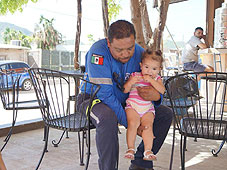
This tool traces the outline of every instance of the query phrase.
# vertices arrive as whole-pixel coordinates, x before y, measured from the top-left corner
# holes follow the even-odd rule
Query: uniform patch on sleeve
[[[104,60],[103,56],[95,54],[92,54],[91,61],[91,63],[99,65],[103,65],[103,60]]]

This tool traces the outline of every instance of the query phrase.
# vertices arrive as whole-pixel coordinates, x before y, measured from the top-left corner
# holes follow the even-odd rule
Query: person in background
[[[124,93],[124,84],[132,72],[141,72],[140,68],[141,56],[144,50],[144,49],[135,43],[136,35],[134,27],[130,22],[123,20],[119,20],[112,23],[108,29],[108,34],[106,39],[102,39],[94,43],[86,54],[84,79],[100,85],[101,87],[96,96],[101,102],[94,105],[91,110],[91,120],[96,128],[96,145],[99,158],[98,160],[99,170],[116,170],[118,167],[119,147],[118,134],[118,123],[127,128],[127,120],[124,107],[128,94]],[[170,108],[160,105],[162,100],[162,95],[155,89],[151,86],[141,87],[137,89],[140,96],[145,100],[154,101],[154,105],[159,107],[155,108],[156,114],[153,127],[155,137],[153,145],[153,153],[156,154],[161,147],[165,139],[171,124],[173,114]],[[135,158],[129,168],[131,170],[153,170],[153,162],[143,160],[144,144],[142,141],[135,152]],[[82,96],[90,93],[91,87],[87,85],[86,90],[82,85],[81,90]],[[140,133],[148,127],[140,126],[138,133]],[[87,102],[85,102],[80,105],[82,105]]]
[[[197,27],[195,30],[194,34],[186,44],[184,50],[183,48],[182,57],[182,61],[184,70],[191,70],[195,72],[212,72],[214,71],[213,67],[198,62],[199,59],[198,54],[198,50],[201,49],[206,49],[207,47],[207,45],[200,40],[203,39],[206,43],[206,37],[203,33],[203,29],[201,27]]]
[[[1,151],[0,153],[0,170],[6,170],[6,167],[2,158]]]
[[[153,125],[155,114],[155,110],[154,106],[151,101],[144,100],[139,96],[136,88],[139,86],[153,86],[159,93],[164,94],[165,90],[162,80],[159,74],[162,68],[163,57],[161,51],[153,51],[147,50],[143,53],[140,65],[141,72],[136,72],[132,73],[130,77],[124,85],[124,93],[130,92],[129,97],[126,101],[126,113],[127,117],[128,125],[126,136],[128,149],[126,152],[124,157],[129,159],[134,160],[135,148],[135,141],[137,133],[137,130],[140,125],[147,127],[147,129],[142,131],[142,137],[144,144],[144,159],[149,161],[156,160],[156,156],[153,154],[152,149],[154,136],[153,133]]]

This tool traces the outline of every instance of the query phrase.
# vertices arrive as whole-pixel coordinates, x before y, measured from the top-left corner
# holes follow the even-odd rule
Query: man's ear
[[[139,65],[140,63],[140,70],[142,67],[142,63],[140,61]]]

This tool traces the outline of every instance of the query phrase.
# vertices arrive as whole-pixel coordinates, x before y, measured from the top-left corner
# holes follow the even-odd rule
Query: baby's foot
[[[144,158],[142,159],[150,161],[156,161],[157,160],[156,155],[154,155],[152,151],[148,150],[147,149],[144,153]]]
[[[124,156],[124,158],[132,160],[134,160],[135,149],[131,148],[129,148],[126,152]]]

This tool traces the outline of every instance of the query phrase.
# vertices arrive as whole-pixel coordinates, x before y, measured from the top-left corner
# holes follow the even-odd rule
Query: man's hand
[[[202,36],[202,40],[203,38],[205,43],[200,44],[198,45],[201,49],[205,49],[209,47],[210,46],[206,35],[203,34]]]
[[[202,39],[206,40],[206,35],[204,33],[202,36]]]
[[[137,87],[137,89],[139,96],[143,98],[144,100],[149,101],[156,101],[160,100],[160,96],[159,92],[155,89],[153,88],[155,87],[149,86],[145,86],[143,87]]]
[[[137,130],[137,134],[138,136],[142,136],[143,129],[144,130],[145,130],[149,127],[140,125]]]

